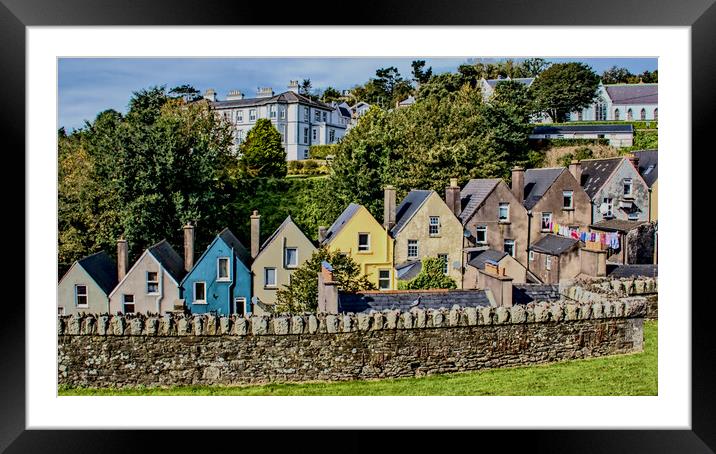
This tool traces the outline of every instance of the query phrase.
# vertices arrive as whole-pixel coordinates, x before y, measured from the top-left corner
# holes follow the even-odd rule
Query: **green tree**
[[[408,290],[429,289],[455,289],[457,286],[453,278],[445,275],[444,270],[445,263],[442,259],[431,257],[426,257],[421,260],[422,265],[421,270],[417,276],[411,280],[404,283],[400,281],[399,288]]]
[[[599,78],[590,67],[582,63],[573,62],[567,63],[554,64],[540,74],[531,87],[532,95],[538,108],[549,115],[553,122],[563,122],[568,113],[584,108],[593,103],[597,95],[597,89],[599,82]]]
[[[327,103],[338,101],[340,100],[342,96],[340,92],[336,89],[330,86],[323,91],[320,99],[322,102]]]
[[[195,101],[202,98],[200,92],[195,88],[187,84],[185,84],[173,88],[169,91],[169,95],[173,97],[181,97],[187,102]]]
[[[542,73],[546,69],[550,66],[549,62],[542,58],[527,58],[522,63],[522,68],[524,69],[525,77],[535,77]]]
[[[281,178],[287,175],[286,153],[281,140],[281,136],[269,119],[258,119],[255,125],[248,133],[245,141],[241,144],[239,149],[240,153],[239,166],[243,175],[250,178],[261,177],[274,177]]]
[[[314,312],[317,308],[318,286],[318,274],[321,270],[321,263],[326,260],[333,268],[333,277],[336,282],[340,291],[345,292],[355,292],[365,290],[374,290],[375,286],[371,283],[365,275],[361,275],[359,266],[350,256],[320,248],[293,273],[289,285],[277,291],[277,299],[275,311],[279,313],[295,313]]]
[[[594,157],[592,149],[588,147],[578,147],[573,153],[571,152],[565,154],[560,158],[559,162],[562,167],[568,167],[573,160],[577,160],[590,159]]]
[[[419,84],[423,84],[429,81],[432,76],[432,67],[425,69],[426,64],[425,60],[414,60],[411,64],[412,69],[413,81]]]
[[[312,83],[310,79],[303,79],[299,87],[299,94],[306,96],[311,96],[312,94]]]

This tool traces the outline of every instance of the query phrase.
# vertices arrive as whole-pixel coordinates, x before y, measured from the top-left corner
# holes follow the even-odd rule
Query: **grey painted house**
[[[99,252],[76,261],[62,278],[58,285],[57,309],[58,315],[72,315],[80,313],[109,313],[109,301],[108,296],[117,283],[117,267],[114,261],[104,252]]]

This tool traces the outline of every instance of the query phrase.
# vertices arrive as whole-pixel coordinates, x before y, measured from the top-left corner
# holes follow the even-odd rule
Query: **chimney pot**
[[[569,170],[570,172],[574,177],[581,186],[581,172],[582,174],[581,166],[581,162],[578,160],[572,160],[569,166]]]
[[[250,231],[251,239],[250,237],[251,245],[251,255],[253,259],[258,255],[259,251],[260,231],[260,216],[257,210],[253,210],[253,213],[250,218],[251,222]]]
[[[193,268],[194,262],[194,227],[189,222],[183,227],[184,231],[184,266],[186,271],[189,272]]]
[[[524,203],[524,192],[525,170],[522,166],[516,166],[512,169],[511,188],[513,193],[520,203]]]

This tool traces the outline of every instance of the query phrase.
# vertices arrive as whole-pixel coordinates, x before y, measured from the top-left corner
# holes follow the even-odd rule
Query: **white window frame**
[[[237,113],[237,123],[243,123],[243,110],[238,110]]]
[[[322,120],[323,122],[327,122],[327,112],[323,111],[322,114]]]
[[[510,205],[509,203],[501,202],[498,206],[498,221],[501,222],[509,222],[510,216]],[[506,217],[502,218],[501,214],[503,208],[506,208]]]
[[[145,280],[146,285],[145,287],[147,296],[148,295],[158,295],[160,294],[159,287],[159,272],[157,271],[147,271],[145,275]],[[156,284],[156,291],[154,292],[150,292],[149,285],[151,284]],[[152,273],[156,274],[156,280],[151,282],[149,277],[150,273]]]
[[[443,260],[443,273],[448,276],[449,269],[449,265],[448,267],[449,261],[449,255],[446,253],[441,253],[437,254],[437,259]]]
[[[534,251],[530,250],[528,256],[529,254],[529,261],[534,261]]]
[[[318,132],[317,128],[312,128],[312,139],[313,141],[317,141],[318,139]]]
[[[310,117],[310,111],[309,107],[304,107],[304,119],[305,121],[309,121]]]
[[[625,178],[623,182],[623,196],[625,197],[629,197],[629,198],[633,197],[633,179],[631,178]],[[626,191],[627,187],[630,188],[628,192]]]
[[[419,240],[415,239],[410,239],[408,240],[407,241],[407,257],[408,259],[413,258],[418,258],[419,254]],[[415,254],[411,254],[411,248],[412,248],[414,247]],[[411,242],[415,242],[412,245]]]
[[[566,190],[564,191],[563,192],[563,199],[562,208],[566,210],[569,210],[574,209],[574,191],[570,190]],[[564,204],[564,200],[568,197],[569,198],[569,202],[570,202],[568,206]]]
[[[440,234],[440,217],[438,216],[429,216],[429,235],[432,236],[439,236]],[[435,232],[433,232],[433,229],[435,229]]]
[[[357,250],[359,253],[362,252],[370,252],[371,250],[371,237],[370,233],[366,232],[360,232],[358,233],[357,244]],[[361,242],[360,240],[362,235],[365,235],[367,238],[367,244],[365,249],[361,249]]]
[[[603,203],[607,205],[607,209],[608,209],[607,213],[604,213],[603,217],[612,217],[614,216],[613,211],[613,198],[605,197],[603,199]]]
[[[195,281],[193,284],[192,288],[193,292],[193,304],[207,304],[207,288],[206,281]],[[204,295],[204,299],[197,299],[197,286],[198,284],[202,284],[204,289],[203,291]]]
[[[256,121],[257,115],[256,109],[250,109],[249,112],[249,121],[252,122]]]
[[[545,255],[545,270],[551,270],[551,256],[549,255]]]
[[[315,109],[314,112],[314,121],[316,122],[320,122],[321,118],[321,113],[319,110]]]
[[[378,274],[378,289],[381,290],[390,290],[391,286],[391,274],[390,269],[379,269]],[[388,276],[386,277],[381,277],[381,274],[385,272],[387,272]],[[383,284],[386,280],[388,285],[384,287]]]
[[[263,276],[264,288],[277,288],[277,269],[274,267],[264,267]],[[273,271],[273,283],[269,285],[268,278],[268,273],[269,271]]]
[[[285,120],[286,116],[286,109],[281,107],[279,107],[279,119],[284,120]]]
[[[298,266],[298,248],[296,247],[286,247],[284,250],[284,264],[286,268],[297,268]],[[295,258],[295,262],[293,263],[289,263],[288,256],[288,251],[290,250],[295,251],[294,258]]]
[[[487,226],[485,225],[479,225],[475,227],[475,240],[476,244],[481,244],[479,245],[487,244]],[[479,234],[481,231],[484,239],[480,241]]]
[[[126,315],[127,314],[132,314],[136,313],[136,303],[134,298],[134,294],[122,294],[122,313]],[[127,297],[131,297],[132,301],[130,304],[134,306],[134,310],[131,312],[127,312],[126,310],[127,300],[126,302]]]
[[[304,144],[308,144],[309,140],[309,129],[308,127],[304,127]]]
[[[333,129],[329,129],[329,142],[332,143],[335,141],[335,130]]]
[[[88,286],[85,284],[77,284],[74,286],[75,294],[75,306],[78,308],[88,308],[89,306]],[[80,304],[79,302],[79,298],[80,296],[84,296],[85,300],[85,304]],[[79,287],[84,287],[84,294],[80,295],[79,291]]]
[[[222,256],[224,257],[217,257],[217,261],[216,278],[217,282],[231,282],[231,264],[230,257]],[[225,260],[227,264],[226,268],[227,272],[227,277],[220,277],[221,263],[222,260]]]
[[[541,215],[540,222],[541,232],[545,232],[550,231],[549,225],[553,224],[552,223],[553,217],[553,213],[551,212],[542,212]],[[548,224],[546,228],[544,224],[545,219],[548,219]]]
[[[516,250],[516,244],[515,240],[511,239],[505,239],[503,242],[503,251],[506,252],[505,248],[508,243],[511,243],[511,248],[512,252],[511,254],[507,254],[515,258]]]
[[[269,114],[269,118],[276,118],[276,106],[274,105],[270,105],[268,106]]]

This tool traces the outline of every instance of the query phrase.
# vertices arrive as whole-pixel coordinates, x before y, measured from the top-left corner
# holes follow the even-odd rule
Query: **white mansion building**
[[[351,121],[351,110],[344,105],[331,105],[315,101],[298,93],[298,81],[290,81],[287,91],[274,96],[273,88],[259,88],[255,98],[245,98],[240,91],[230,91],[225,100],[217,100],[215,91],[211,89],[207,90],[204,97],[212,103],[213,108],[234,126],[235,145],[238,146],[245,138],[258,119],[269,118],[281,135],[283,144],[287,154],[287,160],[299,160],[308,158],[310,145],[323,145],[335,143],[344,136]]]

